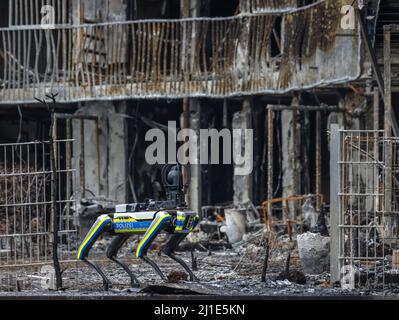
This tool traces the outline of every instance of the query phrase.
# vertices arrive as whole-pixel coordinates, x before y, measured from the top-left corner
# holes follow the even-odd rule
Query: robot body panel
[[[145,233],[151,224],[153,220],[137,220],[133,218],[129,217],[122,217],[118,218],[114,218],[113,223],[113,229],[116,234],[125,233],[131,234],[129,233],[136,234]]]

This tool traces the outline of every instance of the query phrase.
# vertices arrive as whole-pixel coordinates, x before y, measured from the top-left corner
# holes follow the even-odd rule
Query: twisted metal
[[[338,39],[340,11],[339,1],[325,0],[306,7],[259,14],[242,14],[233,17],[217,18],[196,18],[165,20],[144,20],[78,25],[59,24],[53,29],[43,29],[38,25],[21,25],[0,29],[0,104],[35,103],[33,97],[56,91],[60,93],[58,102],[71,102],[96,100],[139,98],[227,97],[265,93],[284,93],[299,89],[307,89],[322,85],[342,83],[357,79],[361,73],[361,43],[356,30],[344,39]],[[275,29],[277,18],[282,15],[284,33],[280,35],[281,52],[275,55],[271,50],[275,40]],[[342,63],[342,52],[336,52],[342,45],[334,45],[339,41],[352,42],[345,56],[351,59],[351,69]]]

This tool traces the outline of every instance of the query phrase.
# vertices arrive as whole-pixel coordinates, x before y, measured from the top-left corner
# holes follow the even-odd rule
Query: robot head
[[[184,193],[183,174],[182,165],[178,164],[168,164],[163,167],[162,172],[162,181],[168,200],[176,201],[176,207],[185,207]]]

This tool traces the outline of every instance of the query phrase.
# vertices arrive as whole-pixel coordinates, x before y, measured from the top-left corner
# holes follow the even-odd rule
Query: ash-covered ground
[[[176,298],[186,296],[194,297],[217,296],[228,297],[232,296],[269,297],[323,297],[327,298],[336,297],[395,298],[399,297],[399,286],[395,285],[378,290],[373,289],[342,290],[339,285],[331,283],[328,274],[313,276],[303,274],[297,250],[293,249],[291,254],[288,277],[286,272],[287,268],[287,252],[284,247],[270,249],[266,281],[261,283],[261,276],[264,263],[265,249],[260,240],[254,239],[232,249],[227,243],[220,241],[209,246],[210,251],[203,246],[194,246],[194,265],[191,250],[177,253],[192,267],[200,282],[194,283],[186,281],[186,275],[178,264],[169,258],[158,253],[156,246],[149,256],[157,262],[169,281],[161,281],[151,267],[140,260],[134,258],[135,241],[131,243],[122,250],[120,256],[129,266],[141,281],[141,287],[129,291],[129,277],[120,267],[105,260],[98,263],[113,282],[113,287],[109,292],[104,292],[101,279],[96,272],[80,263],[69,265],[63,274],[64,290],[60,291],[54,291],[43,289],[43,279],[32,279],[28,290],[13,290],[0,293],[0,297],[65,297],[73,299],[86,298],[150,298],[165,297]],[[105,250],[108,241],[104,240],[95,247],[92,254],[104,257],[101,253]],[[189,247],[186,242],[185,248]]]

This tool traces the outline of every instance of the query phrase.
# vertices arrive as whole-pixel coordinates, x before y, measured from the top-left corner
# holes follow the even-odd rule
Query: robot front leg
[[[173,217],[166,212],[158,212],[155,217],[153,221],[145,234],[142,240],[139,244],[136,253],[136,257],[140,258],[151,266],[161,278],[162,280],[166,280],[166,278],[156,263],[147,257],[147,252],[151,244],[155,239],[158,234],[164,229],[169,226]]]
[[[103,234],[112,231],[112,219],[107,215],[101,215],[96,221],[89,231],[78,250],[77,259],[83,261],[95,270],[101,277],[103,281],[104,290],[107,291],[112,285],[111,281],[107,277],[101,269],[93,262],[87,259],[89,252],[92,247],[97,239]]]
[[[175,255],[174,251],[178,246],[186,237],[189,233],[178,233],[180,234],[175,234],[171,235],[169,239],[162,249],[162,252],[169,257],[181,265],[186,271],[189,275],[190,277],[190,281],[198,281],[198,280],[195,275],[186,263],[185,261]]]
[[[124,270],[129,276],[131,280],[131,286],[134,287],[139,287],[140,284],[138,278],[135,276],[127,265],[121,261],[117,259],[117,253],[126,241],[129,239],[130,235],[128,234],[120,234],[115,237],[111,243],[107,250],[107,257],[114,262],[124,269]]]
[[[198,214],[191,218],[189,223],[185,226],[184,222],[187,218],[185,214],[178,216],[178,222],[176,226],[175,233],[171,235],[169,239],[163,248],[162,252],[181,265],[186,271],[190,277],[190,281],[199,281],[196,277],[185,261],[175,255],[175,250],[179,245],[187,236],[198,224],[200,220],[200,218]]]

